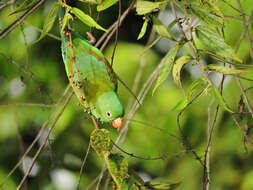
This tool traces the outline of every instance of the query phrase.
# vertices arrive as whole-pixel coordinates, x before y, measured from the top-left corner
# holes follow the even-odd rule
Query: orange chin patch
[[[122,118],[120,117],[110,122],[110,123],[115,129],[116,127],[118,131],[121,129],[122,125]]]

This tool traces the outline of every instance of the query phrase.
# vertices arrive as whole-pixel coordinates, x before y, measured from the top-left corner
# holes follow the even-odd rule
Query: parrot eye
[[[106,112],[107,116],[110,117],[112,116],[110,112]]]

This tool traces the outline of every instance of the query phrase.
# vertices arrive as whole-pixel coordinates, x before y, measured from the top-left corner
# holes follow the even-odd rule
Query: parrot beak
[[[122,125],[122,118],[120,117],[110,122],[110,123],[115,129],[116,127],[118,131],[121,129]]]

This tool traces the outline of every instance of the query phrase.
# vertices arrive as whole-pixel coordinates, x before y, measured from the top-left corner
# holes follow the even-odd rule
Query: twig
[[[0,40],[4,39],[7,35],[9,33],[15,29],[19,24],[23,22],[24,19],[28,16],[43,3],[46,0],[39,0],[33,5],[35,6],[33,6],[26,11],[14,21],[0,32]]]
[[[112,55],[111,60],[111,66],[113,66],[113,62],[116,49],[118,41],[118,37],[119,33],[118,35],[119,31],[118,33],[120,24],[121,12],[121,0],[119,0],[119,5],[118,16],[118,20],[116,30],[115,41]]]
[[[0,104],[0,108],[3,107],[23,107],[21,106],[26,107],[26,106],[29,107],[41,107],[50,108],[55,106],[53,105],[42,104],[30,103],[15,103],[13,104]]]
[[[251,37],[249,33],[248,26],[248,22],[247,24],[246,18],[241,5],[240,0],[237,0],[237,3],[240,11],[244,26],[244,30],[246,31],[247,38],[248,40],[249,48],[251,56],[252,60],[253,58],[253,54],[252,41]]]
[[[193,98],[193,99],[189,101],[187,105],[178,113],[177,118],[177,125],[181,134],[183,142],[182,140],[183,145],[187,148],[185,149],[188,150],[195,156],[196,160],[198,160],[202,167],[203,166],[204,168],[204,164],[200,156],[192,149],[190,144],[186,136],[184,136],[183,131],[181,127],[180,120],[180,118],[184,111],[202,94],[205,89],[205,87],[194,97]]]
[[[49,121],[52,119],[55,114],[57,109],[62,101],[66,95],[70,87],[70,85],[68,85],[65,90],[63,94],[55,105],[49,117],[48,118],[43,124],[37,135],[33,141],[27,149],[25,153],[23,155],[19,161],[9,173],[3,180],[0,184],[0,188],[2,187],[7,180],[20,165],[23,161],[25,157],[31,150],[37,141],[38,141],[47,125],[48,125]]]
[[[107,32],[102,35],[100,39],[99,39],[95,45],[97,48],[107,36],[108,39],[108,37],[110,38],[112,38],[108,36],[110,35],[114,35],[111,33],[114,33],[116,31],[115,28],[116,30],[115,26],[117,25],[118,21],[118,19],[107,31]],[[120,24],[121,24],[130,11],[131,11],[135,4],[135,0],[130,4],[130,5],[125,11],[122,15],[120,19]],[[103,49],[104,48],[101,48],[101,52]],[[111,31],[112,30],[114,31]]]
[[[162,156],[156,157],[143,157],[132,154],[134,153],[129,153],[124,150],[117,145],[117,144],[112,141],[113,145],[122,152],[126,154],[131,157],[143,160],[164,160],[169,157],[177,157],[183,153],[187,152],[186,151],[186,150],[181,151],[181,152],[170,154],[166,154]]]
[[[24,176],[19,184],[17,188],[17,190],[21,190],[20,189],[25,181],[27,177],[31,171],[32,168],[36,160],[46,144],[47,141],[52,130],[60,117],[65,109],[65,108],[69,102],[74,93],[73,90],[67,98],[65,102],[60,111],[56,117],[54,121],[49,128],[46,135],[44,140],[43,142],[37,151],[35,155],[32,160],[32,162],[30,166],[26,172]]]
[[[101,183],[104,173],[106,170],[107,169],[105,163],[99,175],[98,182],[96,186],[96,190],[99,190],[99,187]]]
[[[253,144],[250,140],[247,133],[246,132],[241,126],[233,114],[231,115],[236,125],[242,132],[245,138],[252,149],[253,149]]]
[[[42,33],[43,30],[26,21],[25,20],[23,21],[26,25],[27,24],[33,27],[33,28],[41,33]],[[47,33],[45,34],[52,38],[56,40],[61,41],[60,37],[59,37],[55,35],[50,33]]]
[[[216,109],[212,124],[210,123],[211,121],[211,108],[215,101],[215,99],[214,98],[211,102],[209,107],[208,108],[208,128],[207,133],[208,137],[207,146],[205,151],[204,160],[204,169],[203,186],[203,190],[209,190],[211,181],[210,178],[210,166],[211,148],[211,143],[213,131],[216,123],[219,110],[220,106],[218,105],[217,104]],[[225,78],[225,75],[222,75],[222,77],[219,87],[220,85],[220,93],[222,96],[224,82]]]
[[[150,124],[145,122],[132,119],[124,119],[127,120],[131,120],[129,121],[133,122],[146,126],[144,127],[148,127],[161,131],[159,132],[165,133],[170,136],[177,139],[178,140],[180,140],[180,138],[175,135],[170,133],[166,130],[162,128],[161,128],[151,125]]]
[[[0,10],[6,7],[15,3],[17,1],[15,0],[10,0],[10,1],[3,3],[0,5]]]
[[[117,25],[118,21],[117,21],[114,23],[115,25],[112,30],[111,32],[107,37],[105,41],[101,47],[100,50],[103,51],[103,50],[108,43],[114,33],[116,32],[117,28],[118,27],[114,27]],[[135,5],[135,1],[134,0],[131,4],[121,17],[119,25],[120,26],[124,19],[130,11],[134,6]],[[97,45],[99,41],[98,41],[96,45],[97,47]]]
[[[90,144],[89,142],[88,147],[86,153],[84,157],[80,171],[79,176],[77,187],[76,189],[79,190],[79,186],[81,181],[81,177],[83,172],[86,161],[90,150]]]

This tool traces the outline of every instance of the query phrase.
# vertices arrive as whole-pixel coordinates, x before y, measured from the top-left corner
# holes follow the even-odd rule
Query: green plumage
[[[98,49],[93,46],[86,40],[73,31],[72,26],[67,24],[65,29],[61,30],[62,47],[61,47],[63,60],[64,62],[67,75],[76,95],[86,110],[90,110],[95,117],[103,122],[109,122],[114,120],[119,117],[123,116],[124,110],[122,105],[118,97],[116,92],[117,88],[117,80],[116,76],[108,62],[102,53]],[[60,23],[60,27],[64,14],[64,10],[60,10],[59,17]]]

